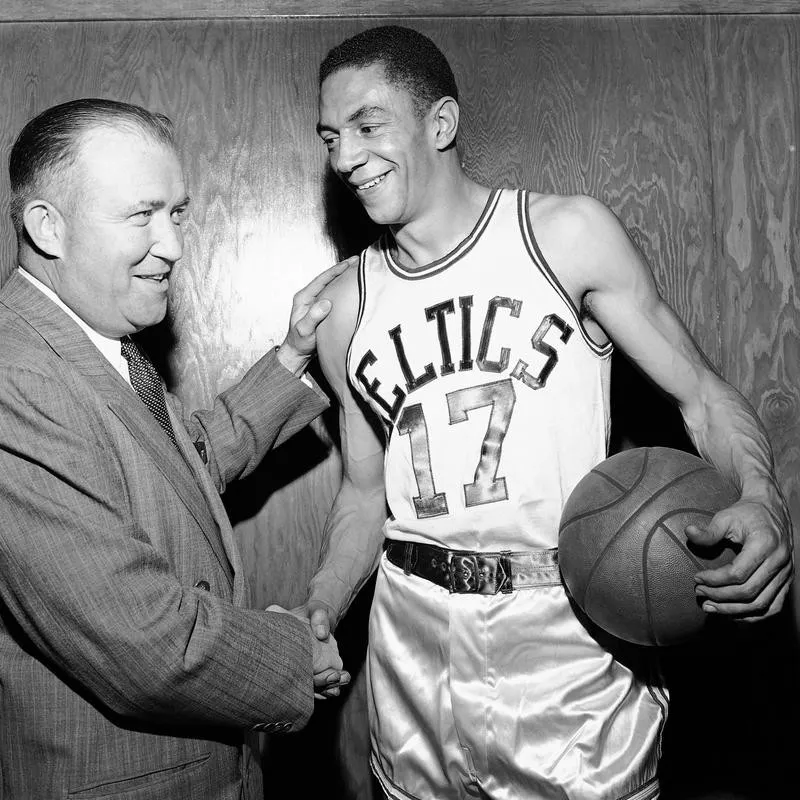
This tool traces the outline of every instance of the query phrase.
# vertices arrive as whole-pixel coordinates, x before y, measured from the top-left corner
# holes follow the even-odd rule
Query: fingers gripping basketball
[[[563,510],[559,538],[559,561],[564,581],[572,597],[592,621],[619,638],[643,645],[669,645],[698,636],[708,621],[696,598],[694,576],[699,570],[727,564],[735,554],[726,541],[710,548],[699,548],[687,541],[685,529],[690,523],[704,528],[718,510],[733,504],[739,497],[735,489],[716,469],[698,457],[670,448],[640,448],[619,453],[598,465],[576,485]]]

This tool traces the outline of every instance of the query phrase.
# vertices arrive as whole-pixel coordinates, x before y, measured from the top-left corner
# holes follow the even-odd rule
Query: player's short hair
[[[410,94],[417,114],[422,117],[434,102],[447,95],[458,101],[458,90],[452,70],[446,58],[440,50],[428,37],[413,29],[401,26],[387,25],[368,29],[349,38],[330,50],[320,65],[319,76],[319,85],[330,75],[346,67],[362,68],[378,63],[382,64],[388,81],[407,90]]]
[[[45,182],[58,177],[76,161],[81,136],[91,129],[105,127],[142,134],[158,143],[174,147],[174,131],[172,122],[165,115],[151,112],[139,106],[107,99],[81,98],[48,108],[26,124],[12,146],[8,161],[11,193],[11,218],[18,236],[23,232],[23,214],[26,203],[40,190]]]

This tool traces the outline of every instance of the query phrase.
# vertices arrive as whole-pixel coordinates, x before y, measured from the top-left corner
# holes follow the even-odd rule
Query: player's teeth
[[[360,186],[359,189],[364,190],[372,187],[378,184],[382,180],[384,176],[379,176],[379,177]]]

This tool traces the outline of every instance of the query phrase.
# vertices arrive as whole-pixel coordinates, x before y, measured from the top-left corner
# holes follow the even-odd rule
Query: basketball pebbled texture
[[[721,566],[731,561],[736,553],[726,541],[707,549],[688,544],[684,529],[690,523],[704,528],[716,512],[737,502],[739,494],[727,479],[712,466],[696,456],[678,450],[658,447],[626,450],[600,463],[578,483],[563,508],[559,537],[559,562],[564,583],[575,602],[594,623],[620,639],[642,645],[674,645],[701,634],[708,620],[695,595],[694,576],[699,570]]]

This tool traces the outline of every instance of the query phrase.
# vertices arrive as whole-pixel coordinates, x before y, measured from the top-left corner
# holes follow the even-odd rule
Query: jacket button
[[[255,724],[252,728],[253,731],[262,731],[268,733],[272,733],[277,732],[278,728],[278,723],[270,722],[272,723],[261,723]]]
[[[210,585],[208,581],[203,579],[198,581],[194,584],[194,588],[200,589],[204,591],[210,591]]]

